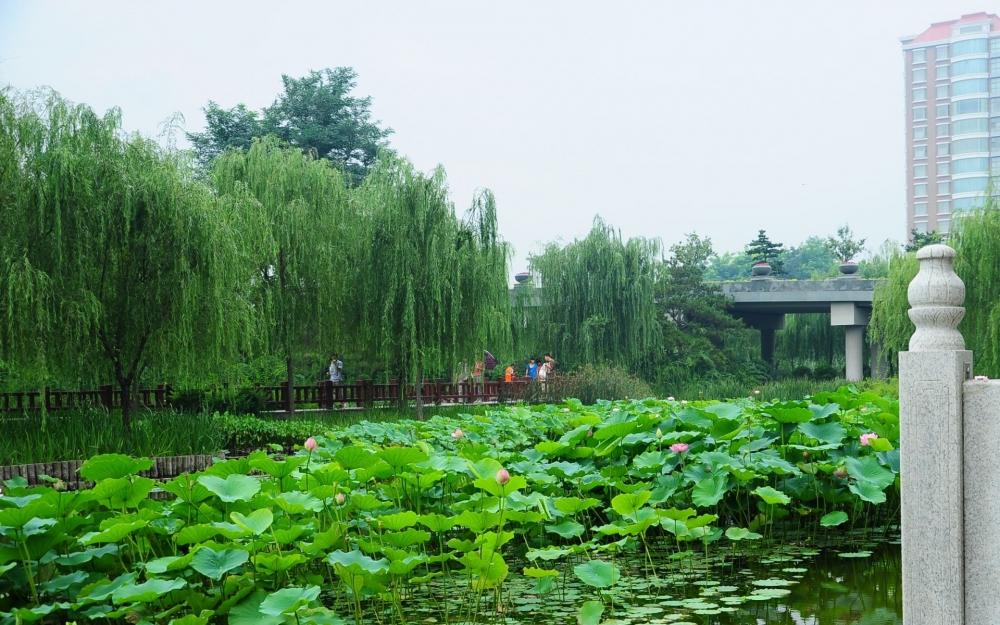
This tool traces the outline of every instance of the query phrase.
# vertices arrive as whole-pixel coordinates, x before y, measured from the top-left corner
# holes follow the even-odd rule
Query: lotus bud
[[[562,411],[563,412],[565,413],[570,412],[570,409],[568,408],[563,408]]]
[[[510,480],[510,476],[509,472],[505,469],[500,469],[497,473],[496,477],[496,481],[501,485],[507,484]]]
[[[335,497],[335,500],[338,505],[342,505],[345,503],[346,499],[345,495],[342,493],[337,493]]]
[[[312,437],[310,437],[305,440],[304,447],[308,452],[314,452],[318,447],[316,440]]]
[[[463,431],[460,428],[451,433],[452,438],[457,440],[462,438],[464,435]]]
[[[661,429],[659,428],[657,428],[655,435],[655,436],[657,439],[661,439],[663,437],[663,433]]]
[[[804,451],[802,455],[804,456],[802,457],[808,459],[809,457],[809,453],[808,451]]]
[[[755,396],[759,396],[760,395],[760,391],[758,390],[754,390],[753,393]]]
[[[689,451],[689,445],[683,442],[679,442],[674,444],[669,447],[670,451],[676,454],[680,454]]]
[[[848,475],[848,470],[847,472],[846,466],[840,466],[835,470],[833,474],[837,477],[841,479],[847,479]]]
[[[593,429],[591,428],[587,433],[587,437],[592,437],[593,435]]]
[[[672,396],[668,396],[667,399],[667,401],[675,401],[675,398]]]
[[[62,492],[66,490],[67,486],[65,482],[61,479],[57,479],[55,483],[53,484],[52,488],[58,492]]]
[[[688,402],[686,401],[688,400],[681,400],[680,402],[681,406],[686,406]]]

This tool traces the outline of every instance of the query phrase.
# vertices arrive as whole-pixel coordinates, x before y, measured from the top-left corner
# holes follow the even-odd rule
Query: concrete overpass
[[[834,279],[811,281],[779,280],[767,275],[746,281],[721,283],[721,292],[735,302],[730,312],[750,327],[759,329],[761,334],[761,357],[773,365],[775,344],[775,331],[785,329],[785,315],[799,313],[831,313],[831,326],[845,326],[846,377],[850,380],[859,380],[863,378],[864,327],[868,324],[875,287],[885,281],[861,279],[851,276],[842,276]],[[872,375],[879,376],[885,372],[877,344],[873,344],[870,352]]]

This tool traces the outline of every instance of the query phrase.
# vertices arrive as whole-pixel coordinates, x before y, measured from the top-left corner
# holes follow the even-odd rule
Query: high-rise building
[[[952,214],[982,204],[991,172],[1000,176],[1000,18],[993,14],[975,13],[951,21],[935,23],[919,35],[902,38],[904,62],[906,118],[907,231],[948,233],[951,226]]]

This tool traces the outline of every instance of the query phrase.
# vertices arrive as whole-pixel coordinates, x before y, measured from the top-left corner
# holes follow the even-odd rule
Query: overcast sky
[[[272,2],[60,2],[0,0],[0,83],[22,89],[45,85],[101,111],[119,105],[127,128],[155,136],[159,122],[180,111],[190,132],[203,130],[202,108],[210,98],[227,108],[242,102],[255,109],[271,104],[281,87],[280,74],[305,75],[308,70],[351,65],[359,74],[357,94],[372,95],[374,116],[395,130],[390,143],[423,170],[444,164],[458,210],[466,209],[477,186],[491,188],[497,197],[501,231],[515,249],[514,270],[526,266],[526,256],[551,240],[584,237],[598,213],[630,236],[660,237],[668,246],[692,231],[712,239],[717,251],[738,251],[765,228],[773,240],[794,246],[812,234],[825,236],[846,222],[874,248],[884,240],[905,238],[903,96],[900,36],[919,33],[932,23],[988,9],[980,0],[911,0],[668,2]]]

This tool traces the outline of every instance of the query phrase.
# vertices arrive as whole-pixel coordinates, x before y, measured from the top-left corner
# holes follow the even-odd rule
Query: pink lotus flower
[[[758,390],[754,390],[753,393],[755,395],[759,395],[760,393],[760,391]]]
[[[314,452],[318,447],[316,440],[312,437],[310,437],[305,440],[304,447],[308,452]]]
[[[687,400],[681,400],[680,403],[683,406],[687,405]]]
[[[346,499],[345,495],[342,493],[337,493],[335,497],[335,500],[338,505],[342,505],[345,503]]]
[[[689,451],[689,445],[683,442],[679,442],[674,444],[669,447],[670,451],[676,454],[680,454]]]
[[[563,408],[562,411],[563,412],[565,413],[570,412],[570,409],[568,408]]]
[[[802,454],[804,458],[809,458],[809,452],[805,451],[804,450],[803,454]]]
[[[848,472],[845,466],[840,466],[835,470],[833,474],[837,477],[841,479],[847,479],[848,475]]]
[[[669,396],[665,399],[667,399],[667,401],[675,401],[675,398],[673,396]]]
[[[980,376],[975,376],[974,379],[976,381],[987,381],[989,380],[988,376],[982,375],[978,375]]]
[[[510,476],[509,472],[505,469],[500,469],[497,473],[496,477],[496,481],[501,485],[507,484],[510,480]]]
[[[872,440],[877,439],[878,435],[874,433],[868,433],[860,435],[860,442],[861,446],[870,446]]]
[[[461,439],[464,435],[463,431],[459,428],[452,432],[450,436],[454,439],[459,440],[457,439]]]

